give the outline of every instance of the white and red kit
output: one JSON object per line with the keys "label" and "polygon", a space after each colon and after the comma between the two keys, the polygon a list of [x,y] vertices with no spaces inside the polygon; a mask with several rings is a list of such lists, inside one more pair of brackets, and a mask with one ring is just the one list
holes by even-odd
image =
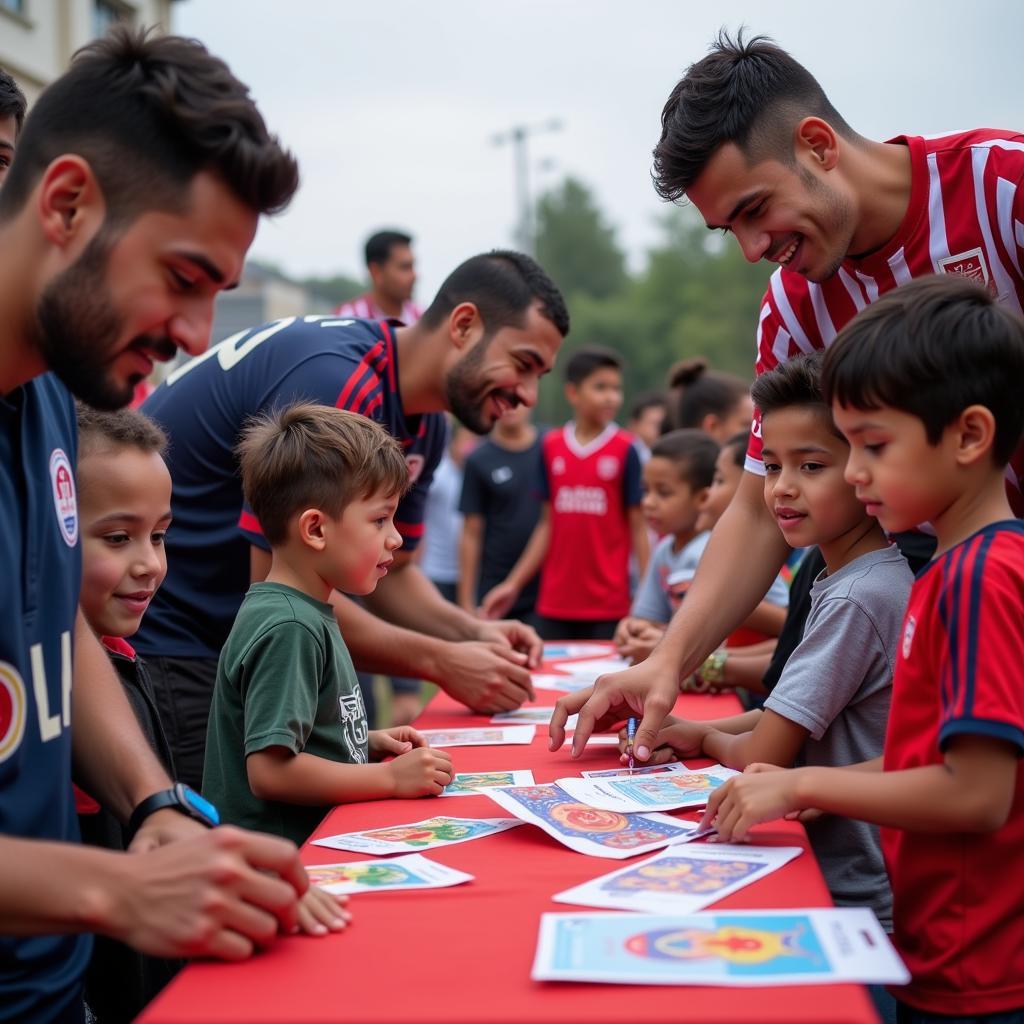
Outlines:
{"label": "white and red kit", "polygon": [[361,319],[400,321],[401,325],[407,326],[415,324],[422,316],[422,309],[415,303],[409,300],[403,303],[400,315],[396,318],[390,317],[374,301],[372,293],[366,293],[338,306],[335,312],[337,316],[349,316]]}
{"label": "white and red kit", "polygon": [[[909,147],[911,161],[911,194],[906,214],[894,237],[880,250],[860,259],[845,259],[837,273],[822,283],[812,283],[800,274],[780,268],[773,273],[759,314],[756,371],[759,375],[797,354],[825,348],[852,316],[886,292],[917,277],[935,273],[957,273],[987,285],[1000,303],[1020,314],[1024,311],[1024,187],[1024,135],[1007,131],[978,129],[927,137],[900,136],[889,141]],[[1008,491],[1017,514],[1024,514],[1024,445],[1013,456],[1008,472]],[[763,476],[759,413],[755,415],[745,468]]]}
{"label": "white and red kit", "polygon": [[574,423],[569,422],[562,431],[550,430],[542,442],[542,494],[550,504],[550,541],[542,572],[536,610],[547,618],[577,620],[611,620],[627,615],[630,607],[629,558],[632,544],[627,511],[641,502],[641,464],[632,435],[612,422],[602,433],[584,446],[576,440]]}

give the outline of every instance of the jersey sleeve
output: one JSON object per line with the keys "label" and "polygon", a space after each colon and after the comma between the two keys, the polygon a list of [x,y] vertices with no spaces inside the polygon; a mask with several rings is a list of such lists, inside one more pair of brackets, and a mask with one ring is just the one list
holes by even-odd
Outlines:
{"label": "jersey sleeve", "polygon": [[640,505],[642,498],[642,464],[639,453],[632,442],[627,449],[624,462],[623,483],[623,493],[624,507],[628,509]]}
{"label": "jersey sleeve", "polygon": [[[318,698],[317,683],[323,676],[327,656],[317,638],[300,622],[284,621],[272,625],[252,643],[242,660],[242,677],[240,688],[244,719],[244,751],[246,755],[274,746],[282,746],[297,754],[303,750],[314,725]],[[282,686],[281,680],[290,680],[293,684]]]}
{"label": "jersey sleeve", "polygon": [[472,453],[465,462],[462,487],[457,510],[464,516],[477,515],[483,516],[486,511],[486,495],[482,471],[477,459],[472,458]]}
{"label": "jersey sleeve", "polygon": [[659,622],[668,623],[672,615],[671,604],[661,581],[661,574],[666,571],[666,554],[668,549],[666,545],[671,546],[673,539],[669,536],[657,545],[650,559],[646,570],[637,588],[631,611],[632,616]]}
{"label": "jersey sleeve", "polygon": [[1007,741],[1024,755],[1024,688],[1021,684],[1021,667],[1024,663],[1024,567],[1020,562],[1022,546],[996,551],[983,543],[972,565],[966,566],[955,586],[940,602],[939,613],[947,627],[938,675],[944,698],[939,733],[940,749],[957,735],[979,735]]}
{"label": "jersey sleeve", "polygon": [[403,551],[415,551],[423,537],[426,500],[434,474],[444,452],[447,441],[447,428],[444,416],[439,414],[425,417],[423,423],[423,441],[420,455],[407,456],[414,479],[412,486],[400,501],[394,517],[395,527],[403,538]]}

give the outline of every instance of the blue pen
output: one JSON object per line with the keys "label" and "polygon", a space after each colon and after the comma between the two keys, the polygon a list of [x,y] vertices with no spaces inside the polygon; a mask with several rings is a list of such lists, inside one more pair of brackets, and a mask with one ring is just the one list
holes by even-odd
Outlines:
{"label": "blue pen", "polygon": [[638,720],[634,717],[630,717],[627,722],[627,742],[626,749],[628,756],[628,768],[630,771],[634,770],[634,763],[633,744]]}

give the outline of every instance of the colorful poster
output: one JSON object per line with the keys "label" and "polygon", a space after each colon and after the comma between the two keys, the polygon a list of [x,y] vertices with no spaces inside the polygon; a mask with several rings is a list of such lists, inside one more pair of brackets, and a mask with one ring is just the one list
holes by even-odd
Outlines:
{"label": "colorful poster", "polygon": [[[555,710],[553,706],[540,706],[538,707],[523,707],[515,710],[494,715],[491,719],[491,724],[511,725],[523,723],[532,723],[536,725],[548,725]],[[565,729],[574,729],[578,715],[571,715],[565,723]]]}
{"label": "colorful poster", "polygon": [[307,866],[310,881],[331,893],[351,893],[446,887],[471,881],[473,876],[431,861],[419,854],[410,854],[390,860]]}
{"label": "colorful poster", "polygon": [[872,911],[858,907],[816,910],[709,912],[687,915],[592,913],[543,913],[532,977],[536,980],[649,984],[747,986],[814,984],[845,982],[905,984],[910,977]]}
{"label": "colorful poster", "polygon": [[498,788],[486,790],[486,795],[516,817],[539,827],[574,851],[597,857],[622,859],[658,849],[671,843],[686,841],[697,836],[697,826],[694,822],[679,820],[660,814],[625,814],[597,809],[575,801],[559,784]]}
{"label": "colorful poster", "polygon": [[606,779],[559,778],[558,783],[573,799],[594,808],[625,813],[665,810],[705,806],[709,794],[738,772],[720,766],[698,770]]}
{"label": "colorful poster", "polygon": [[598,770],[585,770],[580,773],[583,778],[593,779],[625,777],[634,777],[642,775],[657,774],[667,772],[685,772],[690,770],[684,764],[678,761],[655,765],[639,765],[631,769],[627,767],[622,767]]}
{"label": "colorful poster", "polygon": [[506,745],[513,744],[517,745],[532,743],[536,733],[535,725],[516,725],[491,728],[486,727],[427,730],[420,730],[420,734],[426,738],[429,746],[436,747]]}
{"label": "colorful poster", "polygon": [[577,642],[575,643],[545,643],[543,650],[543,660],[548,661],[577,658],[597,658],[606,655],[610,649],[610,643],[597,643]]}
{"label": "colorful poster", "polygon": [[496,834],[523,824],[517,819],[504,817],[475,819],[444,816],[436,816],[418,822],[343,834],[313,840],[313,845],[381,856],[423,851],[434,848],[453,845]]}
{"label": "colorful poster", "polygon": [[482,789],[504,786],[532,785],[535,781],[531,770],[514,770],[512,771],[492,771],[469,773],[456,773],[451,782],[440,795],[444,797],[467,796],[479,796]]}
{"label": "colorful poster", "polygon": [[689,914],[702,909],[779,868],[803,852],[800,847],[765,847],[719,844],[689,844],[685,848],[664,850],[647,859],[564,891],[552,897],[555,902],[594,907],[656,913]]}

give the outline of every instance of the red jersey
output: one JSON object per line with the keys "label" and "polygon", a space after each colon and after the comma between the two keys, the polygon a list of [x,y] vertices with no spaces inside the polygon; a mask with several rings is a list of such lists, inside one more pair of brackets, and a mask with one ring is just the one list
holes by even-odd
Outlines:
{"label": "red jersey", "polygon": [[550,542],[541,575],[537,611],[546,617],[576,620],[605,620],[621,618],[630,612],[629,561],[631,542],[627,511],[641,502],[641,462],[630,434],[613,423],[585,446],[576,440],[574,423],[569,422],[562,431],[550,430],[542,441],[543,495],[550,504]]}
{"label": "red jersey", "polygon": [[[1024,189],[1017,189],[1024,177],[1024,135],[1000,130],[979,129],[928,137],[900,136],[890,141],[908,146],[911,160],[911,192],[907,211],[897,232],[884,248],[860,259],[845,259],[837,273],[820,284],[780,267],[773,273],[762,305],[757,332],[757,375],[800,353],[825,348],[853,316],[884,293],[912,279],[934,273],[958,273],[987,285],[1000,302],[1019,314],[1024,312]],[[1015,453],[1008,471],[1008,489],[1017,514],[1023,514],[1024,445]],[[746,463],[747,470],[763,475],[759,413],[755,416]]]}
{"label": "red jersey", "polygon": [[[894,676],[891,709],[884,751],[886,772],[943,763],[943,746],[960,734],[1007,741],[1022,755],[1024,745],[1024,522],[1008,521],[990,525],[928,564],[912,587]],[[1024,771],[1019,760],[1012,812],[1004,826],[992,833],[931,834],[883,828],[880,833],[894,896],[894,941],[913,976],[910,985],[897,991],[900,999],[924,1011],[954,1015],[984,1014],[1024,1007],[1024,887],[1019,874],[1024,855]]]}

